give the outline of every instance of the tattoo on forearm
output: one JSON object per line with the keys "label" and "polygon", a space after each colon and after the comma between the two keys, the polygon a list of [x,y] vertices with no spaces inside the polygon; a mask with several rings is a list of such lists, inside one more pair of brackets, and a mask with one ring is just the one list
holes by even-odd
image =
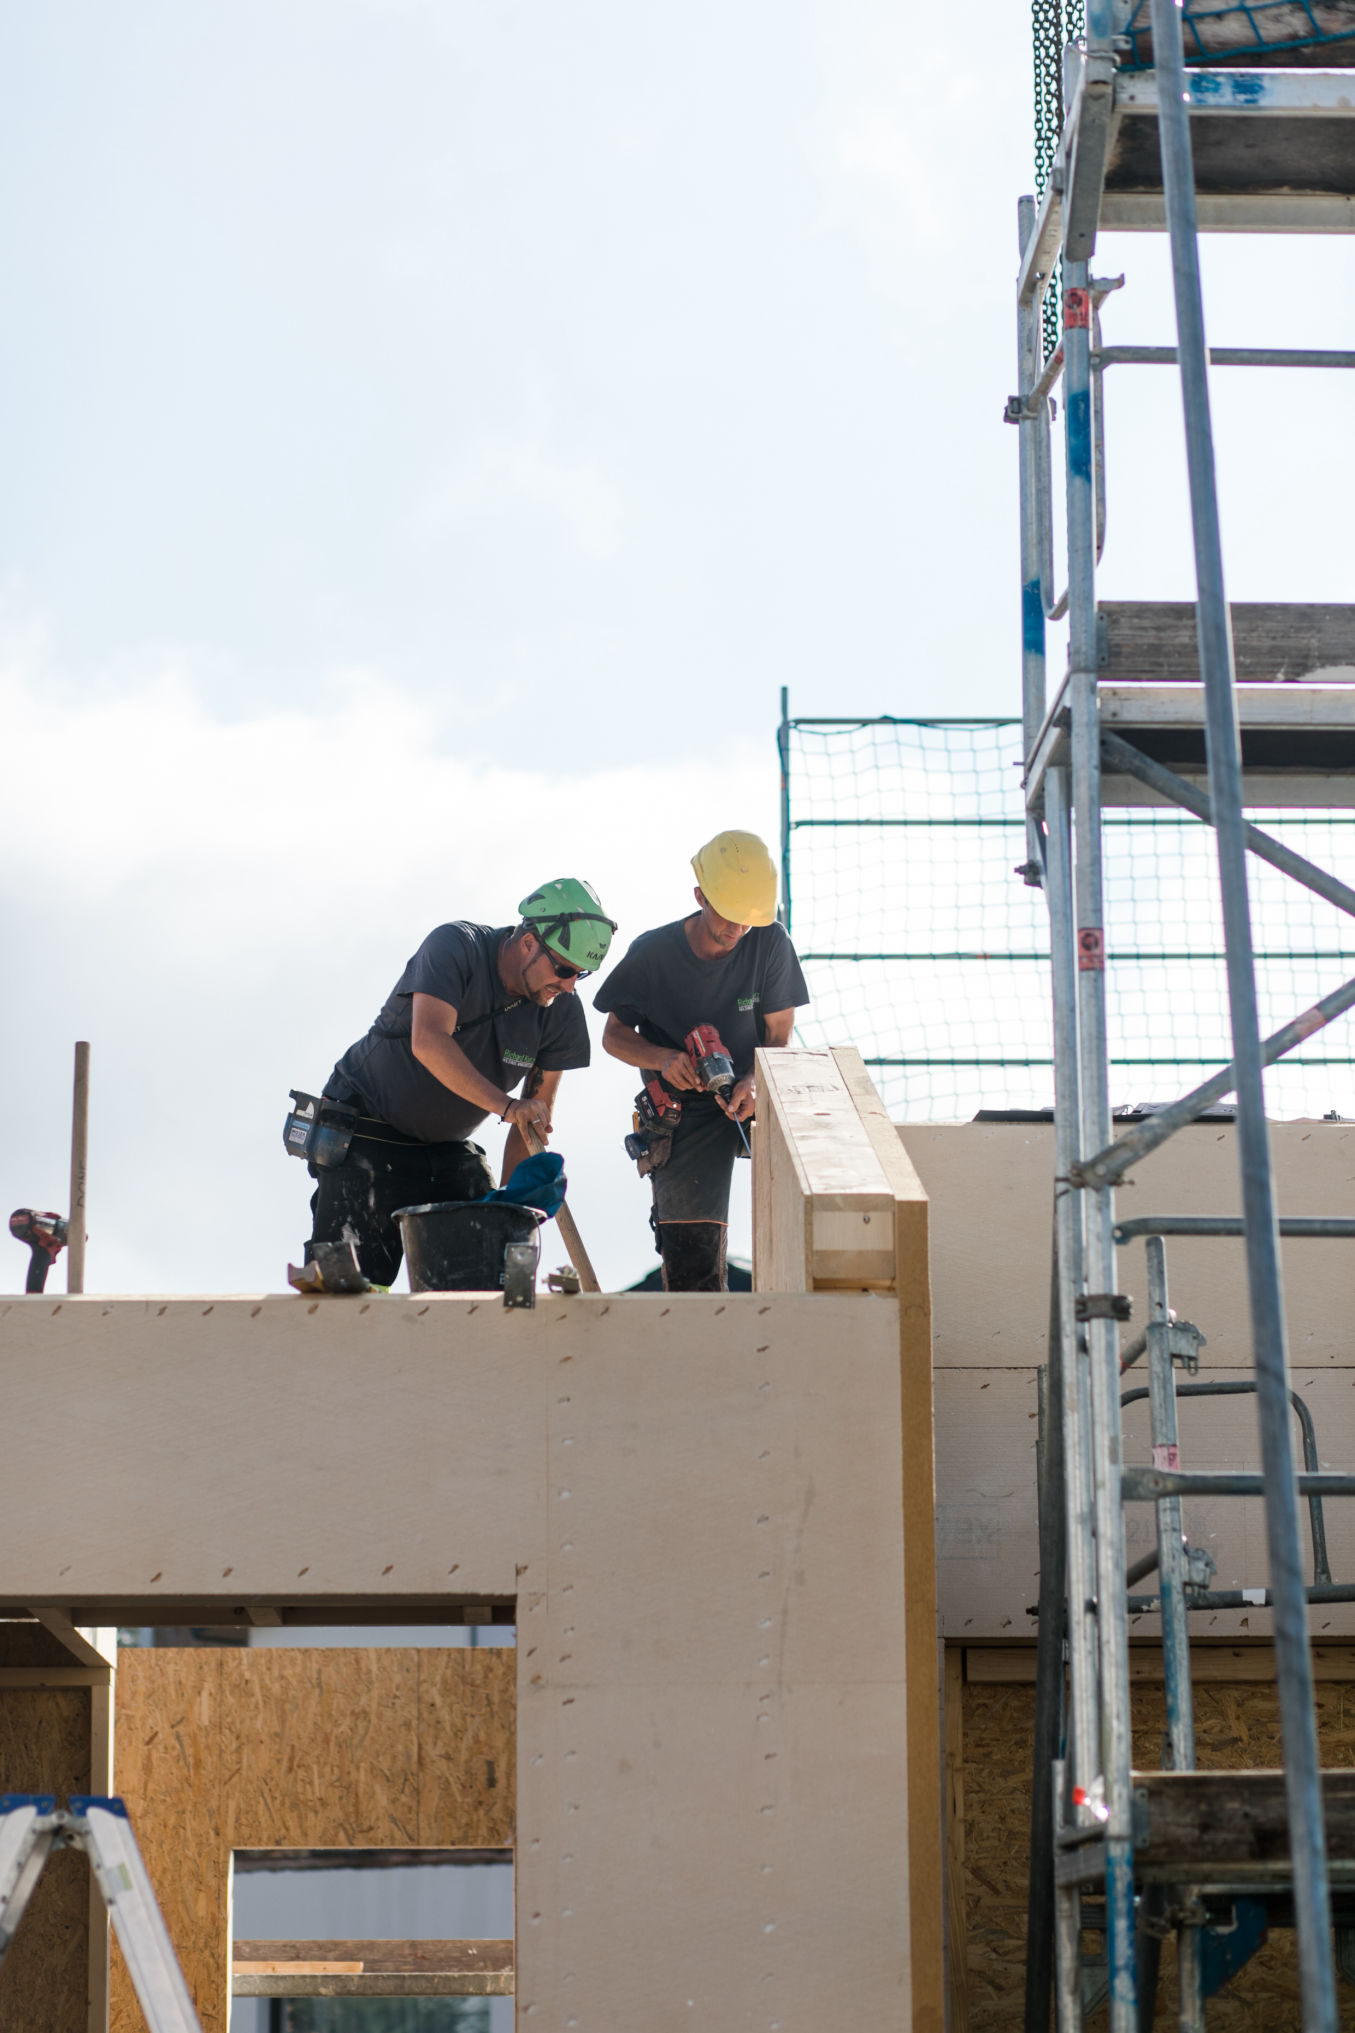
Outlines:
{"label": "tattoo on forearm", "polygon": [[540,1092],[544,1082],[544,1074],[539,1065],[533,1065],[525,1083],[524,1094],[526,1098],[532,1098]]}

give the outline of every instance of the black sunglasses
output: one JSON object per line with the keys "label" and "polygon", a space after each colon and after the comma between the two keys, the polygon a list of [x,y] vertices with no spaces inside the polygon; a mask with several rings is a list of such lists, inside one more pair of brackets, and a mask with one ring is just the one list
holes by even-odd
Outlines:
{"label": "black sunglasses", "polygon": [[539,948],[538,955],[533,957],[545,957],[550,963],[558,979],[565,982],[587,978],[593,970],[577,968],[571,964],[558,960],[550,949],[541,941],[538,933]]}

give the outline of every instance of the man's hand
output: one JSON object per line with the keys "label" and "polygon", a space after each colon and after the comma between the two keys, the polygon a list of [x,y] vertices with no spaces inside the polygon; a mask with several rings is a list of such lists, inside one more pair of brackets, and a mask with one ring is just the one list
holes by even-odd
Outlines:
{"label": "man's hand", "polygon": [[705,1092],[704,1086],[694,1063],[685,1048],[672,1048],[666,1052],[656,1051],[651,1047],[653,1065],[670,1088],[681,1091]]}
{"label": "man's hand", "polygon": [[523,1131],[530,1129],[543,1143],[548,1141],[552,1126],[550,1103],[543,1097],[536,1095],[525,1095],[508,1101],[501,1119],[511,1127]]}
{"label": "man's hand", "polygon": [[732,1089],[728,1097],[718,1096],[719,1104],[731,1120],[746,1121],[755,1116],[756,1092],[753,1076],[749,1075],[738,1081]]}

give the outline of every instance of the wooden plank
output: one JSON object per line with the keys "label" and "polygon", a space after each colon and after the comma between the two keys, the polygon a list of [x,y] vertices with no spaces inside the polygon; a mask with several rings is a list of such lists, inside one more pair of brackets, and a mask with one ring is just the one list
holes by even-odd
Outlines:
{"label": "wooden plank", "polygon": [[102,1666],[0,1667],[0,1693],[9,1688],[68,1687],[109,1687],[113,1668],[107,1665]]}
{"label": "wooden plank", "polygon": [[[1284,1771],[1132,1772],[1134,1793],[1146,1796],[1147,1837],[1135,1836],[1136,1860],[1149,1867],[1180,1859],[1217,1868],[1286,1863],[1290,1848]],[[1322,1773],[1322,1788],[1329,1854],[1333,1861],[1355,1860],[1355,1769]]]}
{"label": "wooden plank", "polygon": [[[1349,684],[1311,682],[1300,685],[1238,684],[1235,690],[1241,729],[1289,729],[1346,731],[1355,726],[1355,688]],[[1141,684],[1101,684],[1097,693],[1100,723],[1115,729],[1146,728],[1200,728],[1203,724],[1203,689],[1201,685],[1145,683]]]}
{"label": "wooden plank", "polygon": [[949,2027],[961,2033],[969,2024],[968,1977],[968,1952],[965,1900],[965,1789],[963,1688],[965,1657],[962,1647],[946,1646],[944,1653],[944,1706],[946,1801],[946,1860],[947,1960],[949,1983]]}
{"label": "wooden plank", "polygon": [[487,1939],[467,1941],[396,1940],[236,1941],[232,1965],[233,1996],[284,1997],[319,1996],[465,1996],[512,1995],[514,1984],[514,1942]]}
{"label": "wooden plank", "polygon": [[[1355,680],[1355,604],[1236,603],[1231,606],[1236,678],[1242,684],[1319,679],[1328,682]],[[1190,602],[1102,602],[1098,608],[1104,624],[1106,656],[1100,672],[1106,684],[1200,682],[1195,605]]]}
{"label": "wooden plank", "polygon": [[[1244,1645],[1193,1643],[1191,1649],[1191,1678],[1195,1685],[1275,1685],[1274,1647],[1266,1640]],[[965,1648],[965,1674],[969,1684],[1035,1684],[1036,1654],[1033,1645]],[[1309,1651],[1314,1680],[1355,1684],[1355,1645],[1314,1645]],[[1132,1683],[1158,1683],[1164,1679],[1161,1645],[1132,1644],[1128,1655]]]}
{"label": "wooden plank", "polygon": [[234,1969],[263,1961],[281,1966],[301,1962],[356,1963],[359,1971],[456,1973],[466,1971],[513,1971],[515,1946],[511,1940],[485,1938],[464,1940],[422,1939],[268,1940],[237,1939],[232,1946]]}

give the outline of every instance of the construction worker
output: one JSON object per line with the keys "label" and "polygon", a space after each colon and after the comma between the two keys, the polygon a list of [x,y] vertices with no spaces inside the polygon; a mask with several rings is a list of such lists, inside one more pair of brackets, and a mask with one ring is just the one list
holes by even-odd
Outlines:
{"label": "construction worker", "polygon": [[[670,1137],[651,1138],[641,1168],[653,1186],[652,1224],[667,1291],[725,1291],[728,1206],[734,1162],[744,1143],[738,1126],[755,1115],[754,1054],[756,1047],[785,1047],[791,1038],[796,1008],[809,1002],[806,985],[789,936],[776,918],[777,876],[767,847],[754,833],[720,832],[694,856],[696,913],[640,935],[595,995],[595,1007],[608,1013],[602,1044],[610,1055],[652,1077],[681,1102],[681,1115]],[[698,1025],[714,1025],[732,1060],[736,1081],[727,1097],[708,1093],[683,1041]]]}
{"label": "construction worker", "polygon": [[342,1055],[326,1084],[325,1100],[356,1112],[358,1121],[342,1163],[308,1167],[317,1184],[311,1203],[314,1219],[311,1244],[352,1241],[363,1273],[375,1284],[389,1286],[399,1271],[403,1251],[395,1210],[427,1202],[480,1199],[495,1186],[482,1147],[468,1139],[491,1114],[510,1127],[503,1158],[504,1181],[528,1152],[522,1131],[529,1126],[544,1142],[551,1133],[553,1105],[563,1071],[588,1066],[590,1053],[585,1017],[574,991],[605,959],[615,927],[587,882],[566,878],[546,883],[521,901],[516,928],[456,922],[437,927],[411,958],[367,1035]]}

